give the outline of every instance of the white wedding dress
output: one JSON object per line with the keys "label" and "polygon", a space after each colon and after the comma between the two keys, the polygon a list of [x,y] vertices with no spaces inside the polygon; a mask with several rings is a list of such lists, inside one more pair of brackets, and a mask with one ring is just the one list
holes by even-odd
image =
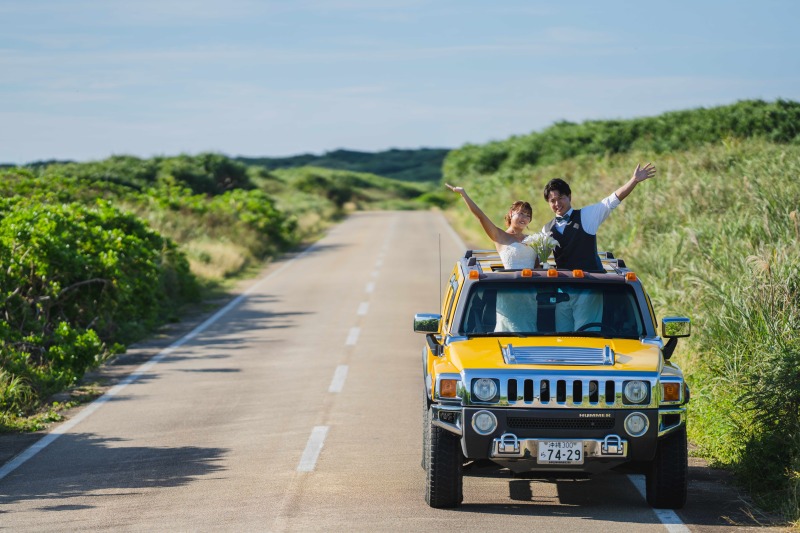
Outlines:
{"label": "white wedding dress", "polygon": [[[496,321],[495,332],[535,332],[537,328],[537,308],[535,295],[527,292],[520,292],[509,285],[509,291],[498,290],[496,304]],[[501,248],[500,255],[504,268],[509,269],[521,269],[528,268],[533,269],[536,261],[536,254],[530,246],[517,242]]]}
{"label": "white wedding dress", "polygon": [[500,252],[500,257],[505,269],[522,269],[526,268],[533,269],[535,264],[536,255],[532,247],[519,242],[515,242],[502,248]]}

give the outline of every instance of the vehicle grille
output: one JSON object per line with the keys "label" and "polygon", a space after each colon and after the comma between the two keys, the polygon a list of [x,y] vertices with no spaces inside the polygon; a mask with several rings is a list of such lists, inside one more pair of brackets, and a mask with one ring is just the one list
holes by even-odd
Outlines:
{"label": "vehicle grille", "polygon": [[512,379],[507,379],[506,386],[508,403],[513,404],[523,402],[529,404],[534,402],[545,405],[551,403],[570,403],[574,405],[589,404],[604,404],[611,407],[615,404],[618,391],[618,384],[612,380],[605,381],[591,380],[543,379],[539,380],[529,379]]}
{"label": "vehicle grille", "polygon": [[507,417],[507,428],[512,429],[598,429],[613,429],[615,422],[613,418],[553,418],[531,417]]}

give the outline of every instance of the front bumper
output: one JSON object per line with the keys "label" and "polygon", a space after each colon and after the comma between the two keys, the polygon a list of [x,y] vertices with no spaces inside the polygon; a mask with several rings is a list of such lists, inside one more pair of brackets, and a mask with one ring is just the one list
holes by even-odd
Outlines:
{"label": "front bumper", "polygon": [[[460,437],[464,456],[469,459],[488,459],[517,471],[533,470],[568,470],[591,471],[612,467],[627,461],[648,461],[653,459],[658,439],[685,425],[685,408],[592,410],[562,409],[477,408],[434,404],[432,408],[432,423]],[[536,458],[539,441],[574,440],[583,441],[584,465],[538,465]],[[633,412],[643,413],[648,421],[647,431],[639,436],[629,436],[624,427],[624,419]],[[472,419],[479,411],[489,411],[497,418],[497,428],[486,435],[478,433],[472,425]]]}

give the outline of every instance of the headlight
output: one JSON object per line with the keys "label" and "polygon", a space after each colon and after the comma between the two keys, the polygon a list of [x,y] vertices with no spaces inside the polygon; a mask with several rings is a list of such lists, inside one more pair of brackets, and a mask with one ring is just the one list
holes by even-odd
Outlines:
{"label": "headlight", "polygon": [[493,400],[497,394],[498,390],[498,385],[495,380],[487,378],[481,378],[473,381],[473,393],[478,400],[486,402]]}
{"label": "headlight", "polygon": [[632,437],[638,437],[643,435],[647,431],[649,424],[647,417],[643,414],[638,412],[634,412],[627,416],[624,422],[624,426],[627,433]]}
{"label": "headlight", "polygon": [[493,413],[486,411],[480,411],[474,415],[472,419],[472,425],[474,430],[481,435],[487,435],[495,431],[497,427],[497,420]]}
{"label": "headlight", "polygon": [[649,386],[648,382],[637,380],[625,382],[623,390],[626,401],[632,404],[639,404],[646,403],[649,391]]}

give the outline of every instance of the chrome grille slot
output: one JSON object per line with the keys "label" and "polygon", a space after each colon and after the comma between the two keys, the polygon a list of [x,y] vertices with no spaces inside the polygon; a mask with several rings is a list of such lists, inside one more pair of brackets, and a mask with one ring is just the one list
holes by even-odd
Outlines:
{"label": "chrome grille slot", "polygon": [[507,383],[507,396],[509,403],[518,402],[517,379],[510,379]]}
{"label": "chrome grille slot", "polygon": [[556,387],[556,401],[559,403],[566,403],[566,380],[558,380]]}
{"label": "chrome grille slot", "polygon": [[606,381],[605,388],[605,400],[606,404],[611,405],[615,404],[615,385],[614,381]]}

